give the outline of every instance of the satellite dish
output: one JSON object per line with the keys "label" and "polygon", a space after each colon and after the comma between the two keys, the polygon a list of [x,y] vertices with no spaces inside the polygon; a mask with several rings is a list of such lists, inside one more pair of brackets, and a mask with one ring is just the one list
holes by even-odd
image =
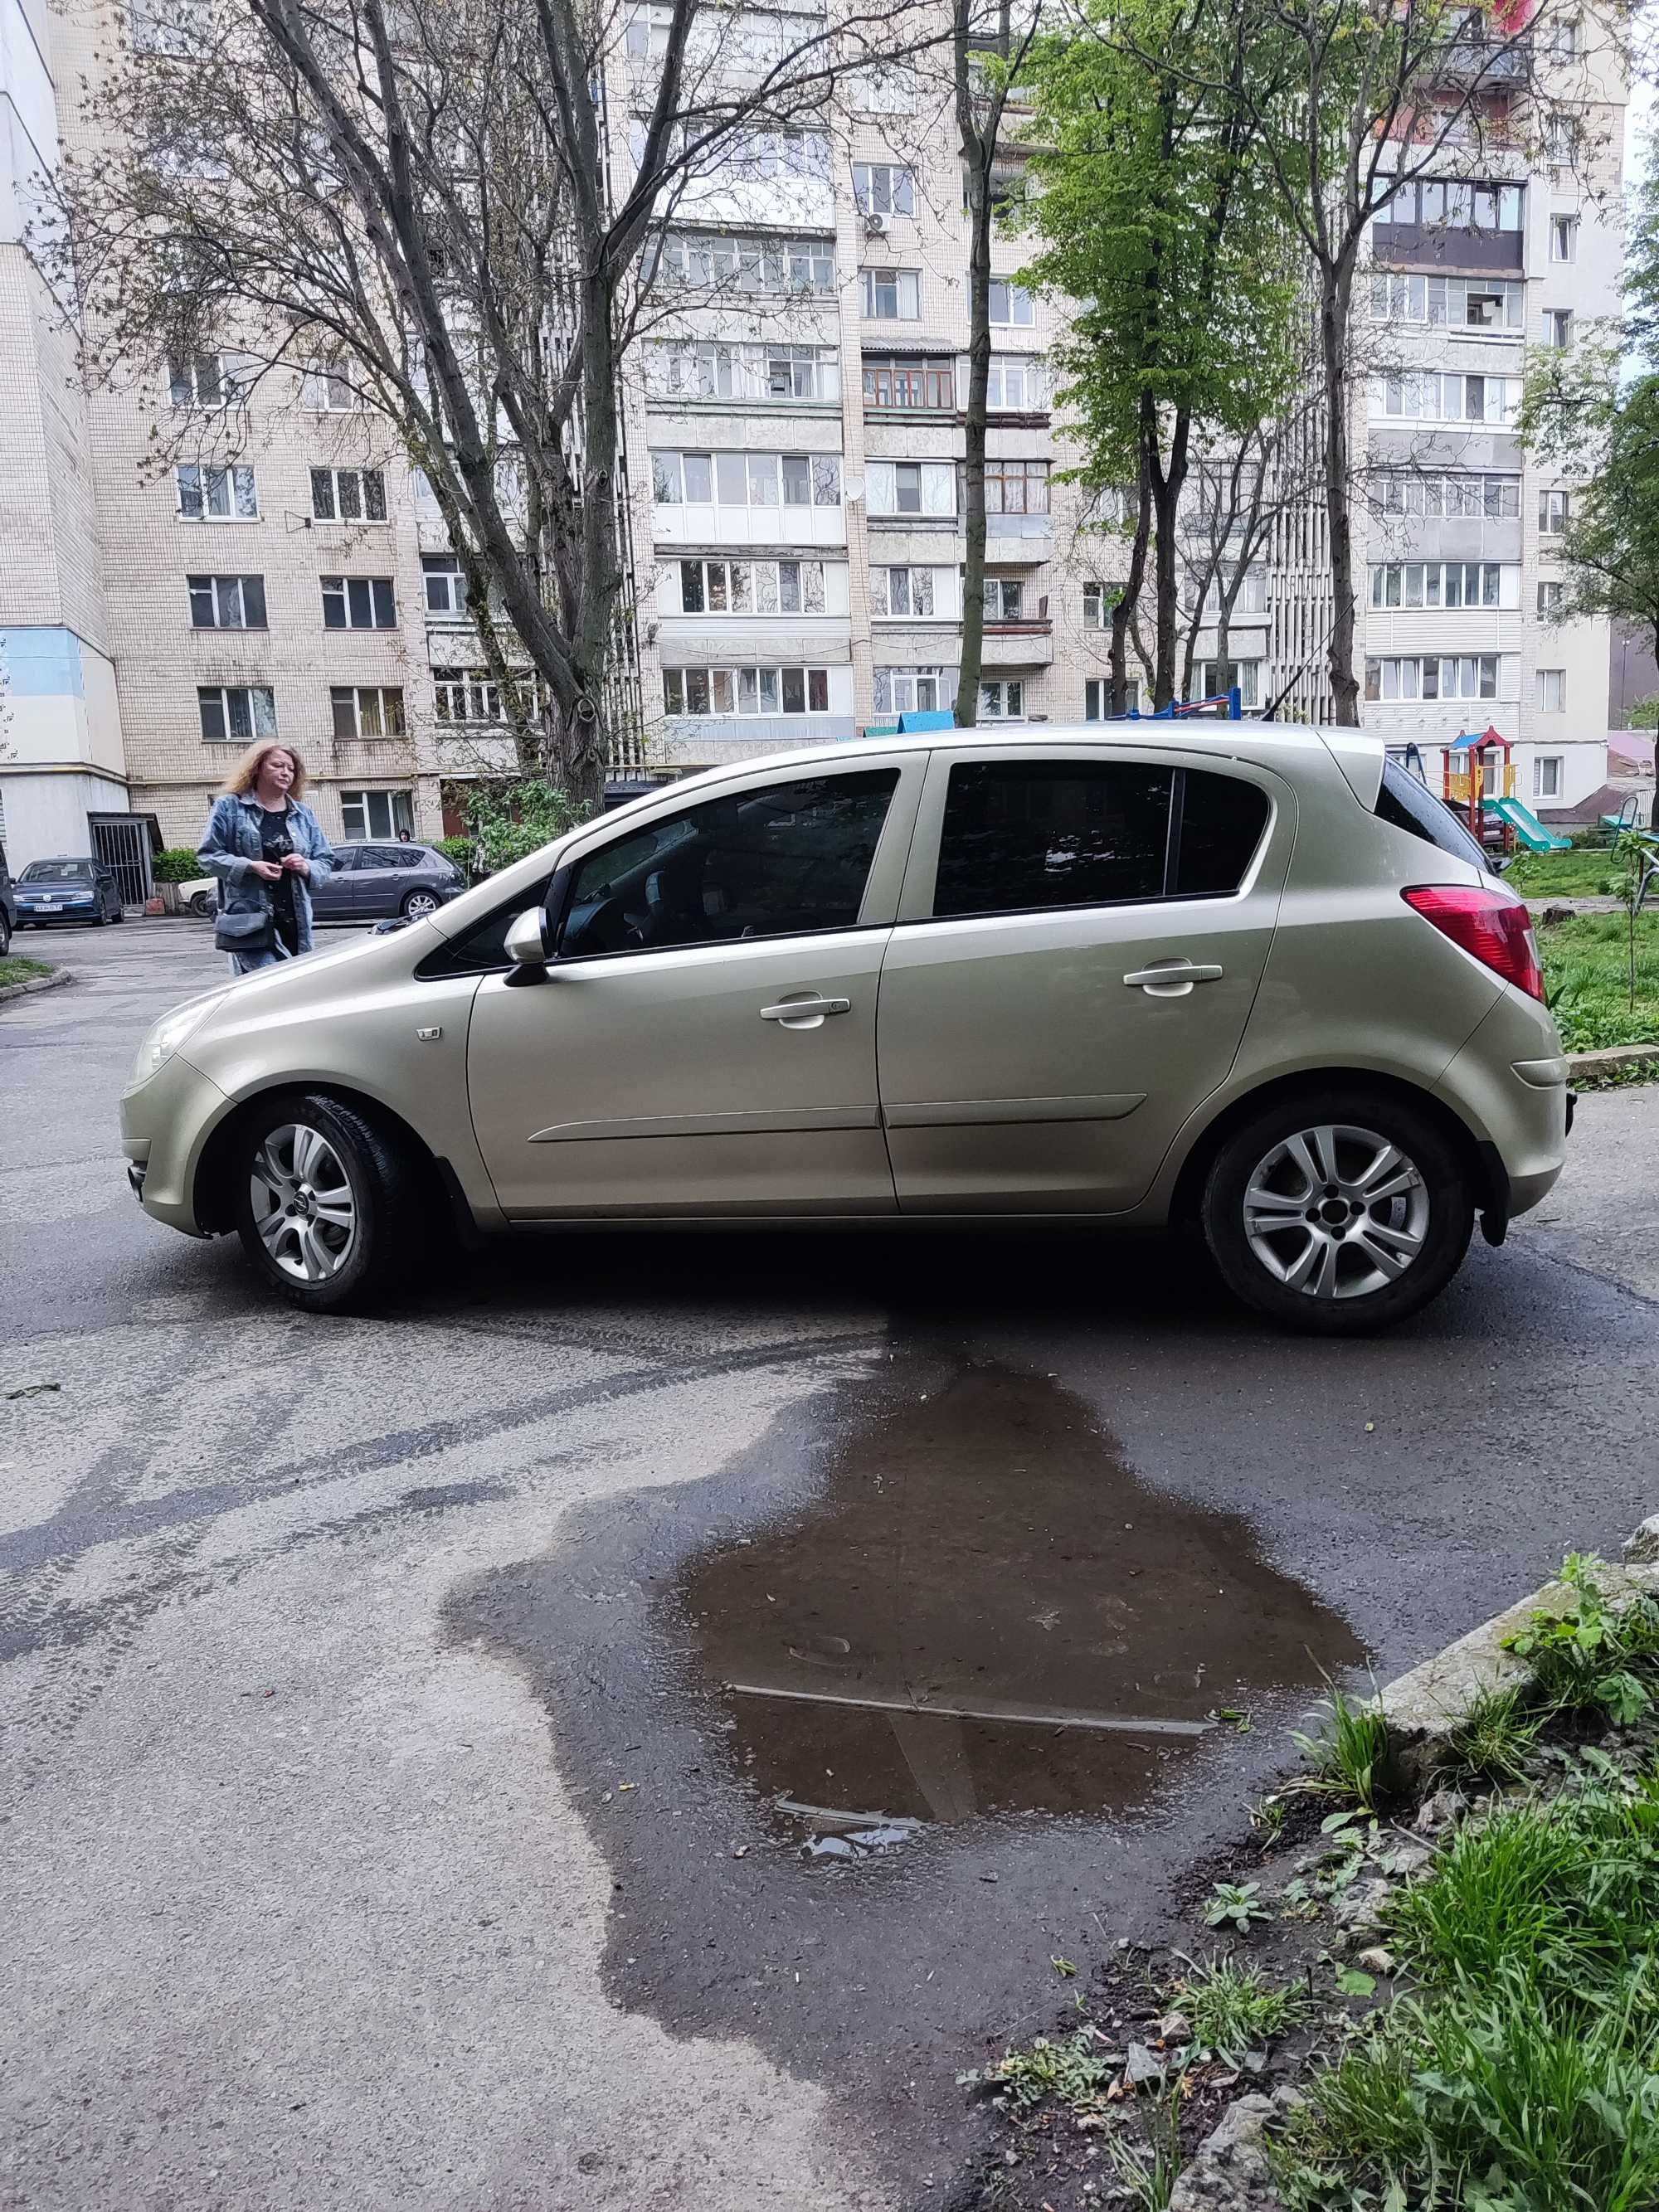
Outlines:
{"label": "satellite dish", "polygon": [[844,499],[848,504],[855,503],[862,497],[865,487],[863,479],[857,476],[850,476],[844,479]]}

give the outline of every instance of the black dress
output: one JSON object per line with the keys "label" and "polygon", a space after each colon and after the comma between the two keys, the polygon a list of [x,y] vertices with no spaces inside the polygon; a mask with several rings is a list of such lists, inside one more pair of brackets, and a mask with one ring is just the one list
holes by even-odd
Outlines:
{"label": "black dress", "polygon": [[[284,870],[277,879],[268,885],[276,937],[292,956],[299,955],[299,925],[295,905],[293,872]],[[286,801],[281,810],[274,811],[262,808],[262,860],[279,866],[284,855],[294,850],[288,823],[288,808]]]}

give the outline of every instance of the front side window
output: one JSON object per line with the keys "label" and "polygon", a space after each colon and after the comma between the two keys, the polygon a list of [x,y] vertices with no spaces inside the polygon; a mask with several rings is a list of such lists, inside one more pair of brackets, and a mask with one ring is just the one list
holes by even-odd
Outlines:
{"label": "front side window", "polygon": [[387,520],[384,473],[380,469],[321,467],[310,470],[313,520],[356,522],[383,522]]}
{"label": "front side window", "polygon": [[212,742],[227,741],[243,743],[277,734],[273,691],[263,686],[213,685],[198,687],[199,722],[203,739]]}
{"label": "front side window", "polygon": [[323,576],[321,584],[325,627],[335,629],[395,629],[397,623],[393,579],[385,577]]}
{"label": "front side window", "polygon": [[566,956],[592,956],[850,928],[856,925],[878,841],[897,780],[896,768],[808,778],[722,796],[619,839],[582,859],[574,872],[559,949]]}
{"label": "front side window", "polygon": [[268,626],[263,575],[256,574],[198,574],[186,577],[192,626],[198,629],[263,629]]}

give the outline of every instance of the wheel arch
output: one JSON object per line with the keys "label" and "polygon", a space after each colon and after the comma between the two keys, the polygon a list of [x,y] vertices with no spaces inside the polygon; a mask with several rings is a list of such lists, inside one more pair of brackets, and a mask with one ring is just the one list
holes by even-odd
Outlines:
{"label": "wheel arch", "polygon": [[1169,1206],[1171,1224],[1188,1231],[1198,1230],[1203,1188],[1216,1155],[1235,1131],[1267,1108],[1295,1097],[1338,1087],[1356,1087],[1393,1097],[1431,1119],[1458,1152],[1468,1173],[1475,1207],[1483,1218],[1483,1232],[1490,1242],[1501,1242],[1510,1212],[1510,1182],[1496,1146],[1479,1138],[1452,1107],[1433,1092],[1407,1080],[1370,1068],[1338,1065],[1298,1070],[1266,1081],[1229,1100],[1194,1139],[1179,1170]]}
{"label": "wheel arch", "polygon": [[478,1234],[472,1213],[451,1164],[434,1153],[428,1143],[401,1115],[370,1093],[335,1080],[289,1080],[267,1085],[238,1101],[213,1128],[198,1158],[192,1184],[191,1209],[198,1229],[207,1234],[225,1234],[234,1227],[234,1202],[231,1169],[236,1141],[249,1121],[278,1098],[322,1097],[356,1113],[401,1146],[429,1185],[430,1194],[469,1243]]}

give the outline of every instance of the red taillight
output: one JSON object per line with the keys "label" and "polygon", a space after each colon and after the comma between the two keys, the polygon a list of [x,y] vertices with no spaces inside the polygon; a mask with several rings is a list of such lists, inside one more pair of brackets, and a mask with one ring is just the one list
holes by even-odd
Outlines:
{"label": "red taillight", "polygon": [[1544,981],[1528,908],[1512,895],[1502,890],[1455,885],[1428,885],[1407,888],[1401,896],[1417,912],[1466,951],[1505,980],[1541,1002],[1545,997]]}

